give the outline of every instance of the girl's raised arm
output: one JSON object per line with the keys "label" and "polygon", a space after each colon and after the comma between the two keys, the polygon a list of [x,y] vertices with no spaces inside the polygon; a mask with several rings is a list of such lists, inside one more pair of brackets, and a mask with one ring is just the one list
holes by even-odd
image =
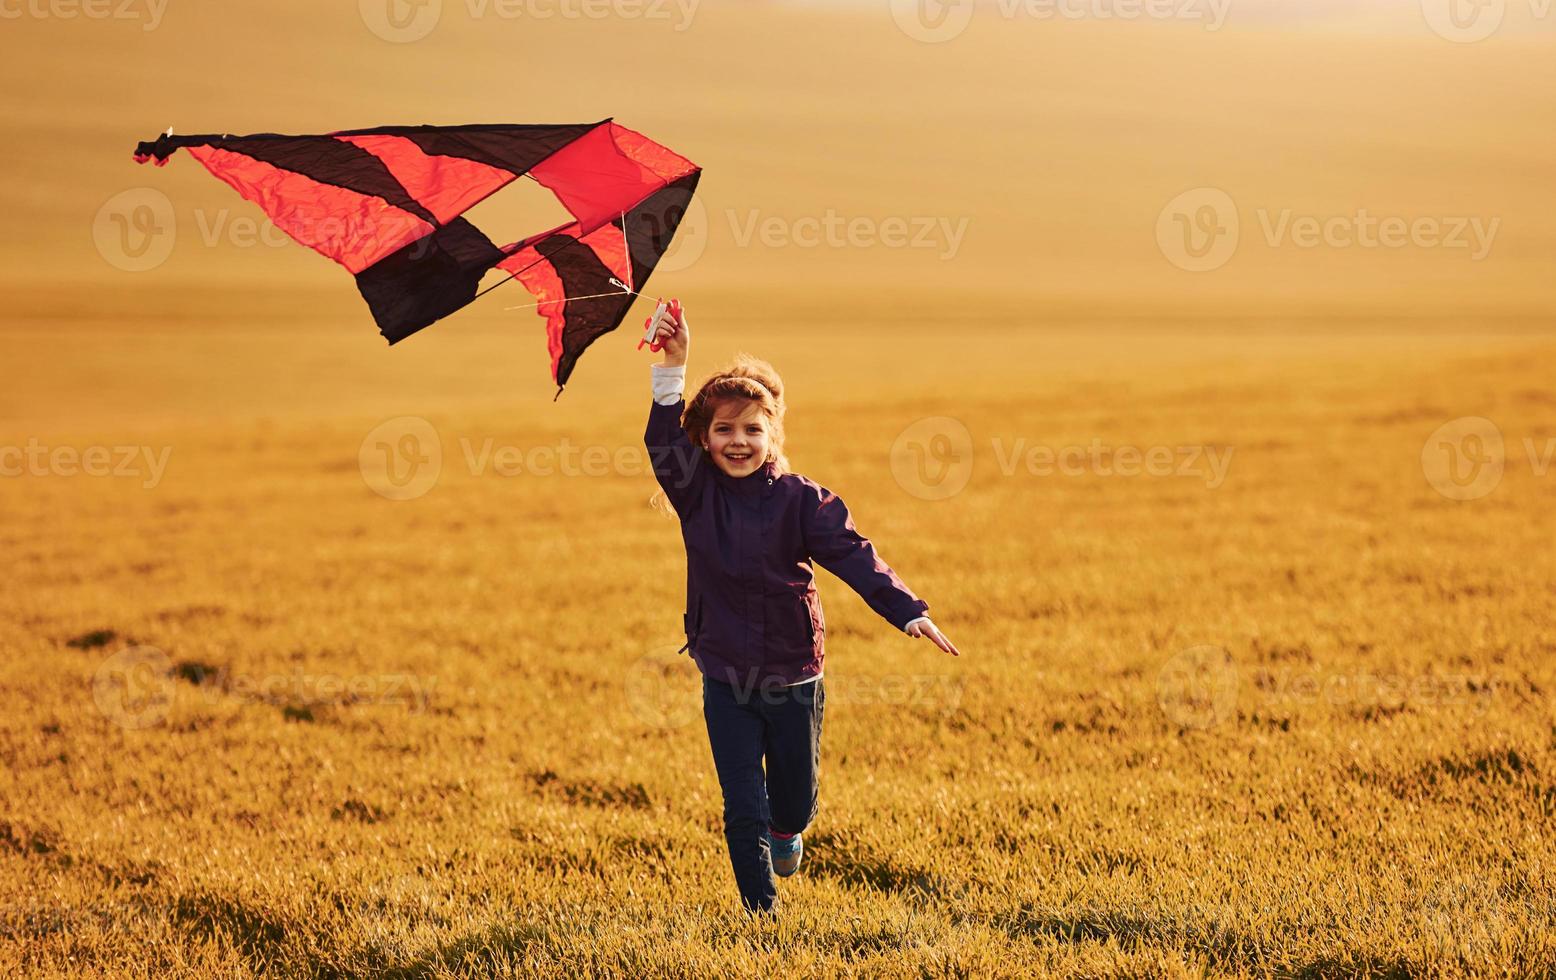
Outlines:
{"label": "girl's raised arm", "polygon": [[701,451],[691,443],[680,423],[684,402],[685,367],[689,352],[689,330],[683,310],[679,319],[667,311],[655,333],[655,341],[663,344],[664,362],[652,367],[653,399],[644,438],[655,477],[678,514],[685,515],[693,503],[700,498],[703,484],[707,477]]}

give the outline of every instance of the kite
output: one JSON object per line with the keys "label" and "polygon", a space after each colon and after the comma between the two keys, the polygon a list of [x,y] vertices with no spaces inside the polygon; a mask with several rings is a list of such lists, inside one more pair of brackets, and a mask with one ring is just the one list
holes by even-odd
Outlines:
{"label": "kite", "polygon": [[[608,119],[596,123],[549,125],[388,126],[315,135],[165,135],[138,145],[133,158],[161,166],[181,147],[243,197],[258,204],[277,228],[350,270],[381,332],[391,345],[459,309],[496,286],[516,278],[538,301],[534,306],[546,322],[552,376],[559,396],[585,348],[620,324],[670,244],[698,184],[701,168],[661,145]],[[461,215],[510,183],[526,175],[552,192],[574,220],[508,244],[498,245]],[[509,276],[481,291],[481,280],[493,268]]]}

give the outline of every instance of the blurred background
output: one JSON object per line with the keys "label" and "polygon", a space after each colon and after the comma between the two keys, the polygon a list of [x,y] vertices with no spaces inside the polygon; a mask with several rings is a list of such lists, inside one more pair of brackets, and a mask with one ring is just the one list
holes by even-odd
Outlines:
{"label": "blurred background", "polygon": [[[9,19],[3,201],[4,356],[14,370],[0,397],[0,417],[37,423],[71,418],[325,410],[357,397],[549,400],[540,318],[500,307],[527,301],[513,283],[402,347],[386,350],[343,270],[264,225],[262,215],[186,158],[162,170],[130,161],[133,146],[162,132],[309,133],[393,123],[572,122],[615,116],[705,167],[698,208],[653,286],[682,296],[709,339],[753,346],[826,318],[879,336],[885,356],[919,325],[952,321],[1009,331],[1061,324],[1088,331],[1125,325],[1197,334],[1314,328],[1409,338],[1446,329],[1498,335],[1548,326],[1555,287],[1546,272],[1553,238],[1553,22],[1532,0],[1476,5],[1451,1],[1283,4],[1258,0],[749,3],[446,0],[273,4],[259,10],[145,0],[98,7],[40,0]],[[636,378],[643,361],[622,335],[594,348],[567,396],[579,406]],[[496,238],[540,228],[549,201],[494,196],[473,217]],[[979,371],[990,349],[943,343],[921,369]],[[289,346],[275,368],[247,357],[246,344]],[[458,347],[458,377],[431,374],[428,361]],[[54,373],[67,360],[85,385],[61,389]]]}

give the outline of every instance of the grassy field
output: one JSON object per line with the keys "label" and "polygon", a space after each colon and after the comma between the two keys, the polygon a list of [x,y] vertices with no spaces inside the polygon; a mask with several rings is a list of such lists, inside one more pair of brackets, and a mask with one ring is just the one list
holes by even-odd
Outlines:
{"label": "grassy field", "polygon": [[[790,454],[797,468],[835,489],[966,654],[955,661],[892,630],[824,572],[830,633],[821,812],[779,925],[751,925],[738,913],[692,667],[677,656],[683,554],[639,456],[648,369],[627,347],[597,356],[610,398],[467,407],[382,426],[402,411],[59,431],[38,437],[41,447],[140,446],[167,465],[100,477],[53,471],[0,482],[9,570],[0,673],[9,707],[0,730],[0,972],[46,975],[303,975],[764,974],[779,970],[948,974],[1042,971],[1093,976],[1528,974],[1556,969],[1549,832],[1556,801],[1549,450],[1556,428],[1546,366],[1556,346],[1537,336],[1305,335],[1248,326],[1229,336],[980,327],[957,332],[964,353],[930,393],[893,382],[892,362],[942,343],[933,327],[852,335],[828,323],[774,333],[705,322],[692,373],[741,347],[759,348],[785,370],[791,389]],[[1448,484],[1423,452],[1435,430],[1466,415],[1492,419],[1506,441],[1500,482]],[[511,335],[450,331],[417,361],[431,375],[504,356]],[[442,447],[437,480],[387,482],[374,447],[423,425],[416,455]],[[1173,463],[1132,477],[1113,472],[1130,447]],[[1085,461],[1050,473],[1031,449],[1075,446]],[[251,373],[287,372],[285,343]],[[262,347],[241,324],[223,335]]]}
{"label": "grassy field", "polygon": [[[595,0],[220,4],[38,0],[4,10],[0,158],[0,554],[0,976],[962,975],[1387,977],[1556,975],[1556,816],[1555,281],[1556,21],[1543,3],[1445,5],[1434,0],[1155,3],[967,4],[611,1],[612,17],[570,16]],[[778,924],[750,924],[739,913],[693,669],[679,648],[685,556],[641,455],[650,361],[624,332],[601,340],[554,403],[539,320],[513,285],[387,350],[344,271],[267,231],[253,208],[181,153],[163,170],[131,163],[132,146],[161,132],[316,133],[387,124],[594,121],[611,115],[703,165],[698,203],[652,287],[683,298],[696,329],[693,377],[744,349],[774,361],[790,386],[789,459],[837,493],[965,654],[954,660],[893,630],[822,572],[829,635],[821,810]],[[547,201],[497,194],[471,217],[500,242],[538,231]],[[960,37],[925,41],[901,16],[969,15]],[[385,37],[386,14],[442,17],[424,38]],[[1225,23],[1107,13],[1139,7],[1229,12]],[[1484,39],[1461,24],[1501,18]]]}

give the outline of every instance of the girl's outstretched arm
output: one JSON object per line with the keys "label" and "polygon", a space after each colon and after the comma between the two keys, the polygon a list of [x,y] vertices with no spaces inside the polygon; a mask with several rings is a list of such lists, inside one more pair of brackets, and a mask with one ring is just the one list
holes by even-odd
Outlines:
{"label": "girl's outstretched arm", "polygon": [[959,652],[925,615],[929,604],[914,594],[879,556],[871,542],[858,532],[842,499],[824,487],[809,482],[810,497],[804,510],[803,529],[807,551],[813,559],[853,588],[879,615],[912,636],[929,636],[944,651],[957,656]]}

